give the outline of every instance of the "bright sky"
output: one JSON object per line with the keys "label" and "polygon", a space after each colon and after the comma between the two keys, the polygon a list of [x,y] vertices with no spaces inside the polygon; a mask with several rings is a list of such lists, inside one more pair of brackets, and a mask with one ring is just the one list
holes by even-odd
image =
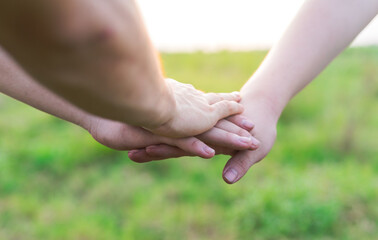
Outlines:
{"label": "bright sky", "polygon": [[[159,50],[164,51],[190,51],[197,50],[212,51],[222,49],[240,50],[261,49],[268,49],[278,39],[305,0],[188,0],[136,0],[139,4],[152,40]],[[376,18],[362,33],[355,41],[353,45],[378,45],[378,18]]]}

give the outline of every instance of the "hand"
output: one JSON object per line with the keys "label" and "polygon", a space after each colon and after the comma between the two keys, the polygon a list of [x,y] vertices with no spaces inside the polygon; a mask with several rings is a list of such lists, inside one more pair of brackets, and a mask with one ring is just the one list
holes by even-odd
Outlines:
{"label": "hand", "polygon": [[181,137],[194,136],[205,132],[211,129],[220,120],[232,115],[238,114],[243,112],[243,108],[241,104],[237,103],[241,100],[239,93],[222,93],[218,94],[212,93],[204,93],[195,89],[191,84],[184,84],[171,79],[166,79],[167,85],[172,91],[175,101],[175,107],[173,117],[162,125],[154,128],[149,127],[148,130],[155,134],[170,137]]}
{"label": "hand", "polygon": [[[248,98],[244,96],[241,102],[245,108],[243,115],[254,122],[256,126],[252,129],[251,134],[260,141],[260,146],[254,151],[249,150],[239,151],[224,147],[224,145],[218,145],[214,148],[217,154],[225,154],[233,156],[227,163],[223,171],[223,179],[228,183],[232,184],[240,180],[246,173],[251,166],[260,161],[267,155],[273,146],[276,138],[276,126],[279,114],[274,111],[270,102],[263,96],[253,96]],[[135,161],[144,162],[188,155],[192,155],[176,147],[163,145],[148,147],[134,154],[128,156]]]}
{"label": "hand", "polygon": [[[190,137],[178,139],[174,139],[155,135],[141,128],[128,125],[122,123],[100,118],[99,117],[89,116],[82,124],[98,142],[108,147],[118,150],[126,150],[142,148],[152,145],[161,144],[165,144],[182,149],[189,155],[197,155],[206,158],[210,158],[214,156],[214,150],[208,146],[202,141],[194,137]],[[253,124],[247,119],[239,115],[229,117],[229,120],[222,120],[212,129],[201,135],[203,139],[209,143],[216,142],[224,146],[231,146],[238,150],[247,149],[254,149],[258,147],[258,141],[252,137],[247,130],[251,130],[253,128]],[[136,161],[140,162],[144,161]]]}
{"label": "hand", "polygon": [[261,143],[258,149],[251,151],[248,150],[236,152],[227,163],[223,171],[223,179],[230,184],[234,183],[240,180],[252,166],[262,160],[270,151],[273,146],[276,139],[277,129],[277,123],[279,116],[272,108],[270,102],[263,98],[254,97],[248,100],[247,97],[243,103],[246,109],[243,115],[252,120],[257,126],[250,132],[253,136],[260,140]]}

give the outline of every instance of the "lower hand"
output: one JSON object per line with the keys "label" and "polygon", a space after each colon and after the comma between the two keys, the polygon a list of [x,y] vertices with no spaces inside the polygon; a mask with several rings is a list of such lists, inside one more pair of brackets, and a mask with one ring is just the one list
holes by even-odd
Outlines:
{"label": "lower hand", "polygon": [[252,129],[254,125],[247,118],[237,115],[224,120],[219,121],[215,127],[197,137],[190,137],[175,139],[155,135],[141,128],[93,116],[89,116],[82,125],[88,130],[95,140],[104,145],[113,149],[120,150],[127,150],[144,148],[152,145],[154,146],[163,144],[174,147],[183,151],[188,155],[194,155],[206,158],[214,157],[215,151],[207,145],[217,142],[221,146],[230,146],[235,149],[240,150],[258,148],[259,142],[250,135],[248,131]]}
{"label": "lower hand", "polygon": [[221,93],[217,94],[213,93],[204,93],[196,89],[191,84],[184,84],[171,79],[166,79],[166,83],[171,90],[175,100],[175,109],[171,109],[173,113],[171,118],[160,126],[154,127],[145,127],[151,132],[158,135],[177,138],[180,137],[194,136],[205,132],[211,129],[220,120],[233,115],[242,113],[243,109],[242,105],[238,103],[241,99],[239,93]]}
{"label": "lower hand", "polygon": [[270,103],[265,99],[257,98],[249,99],[251,100],[246,99],[244,104],[246,109],[243,115],[255,122],[256,126],[251,132],[252,135],[258,139],[261,143],[259,148],[253,151],[246,150],[235,153],[227,163],[223,171],[223,178],[227,183],[232,184],[240,180],[253,165],[265,158],[273,146],[276,139],[277,129],[277,123],[279,116],[273,109]]}

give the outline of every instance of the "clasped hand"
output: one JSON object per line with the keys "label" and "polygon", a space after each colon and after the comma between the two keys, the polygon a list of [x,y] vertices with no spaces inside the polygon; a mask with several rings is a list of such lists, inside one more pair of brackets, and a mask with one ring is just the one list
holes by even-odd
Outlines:
{"label": "clasped hand", "polygon": [[[171,122],[154,133],[145,129],[93,116],[89,119],[88,130],[99,143],[117,150],[129,150],[129,158],[135,162],[142,163],[170,158],[175,158],[183,156],[198,156],[204,158],[210,158],[217,154],[224,154],[233,156],[227,164],[223,172],[223,177],[226,182],[233,183],[239,180],[255,162],[259,161],[268,153],[274,142],[276,119],[267,110],[265,101],[256,101],[248,104],[236,93],[204,93],[197,90],[192,86],[168,80],[176,98],[177,114],[172,118]],[[193,135],[188,137],[174,138],[155,134],[160,132],[168,136],[171,129],[180,129],[180,134]],[[259,140],[265,140],[262,147]],[[258,123],[258,127],[254,128],[254,123]],[[247,110],[241,115],[243,108]],[[218,121],[217,118],[226,117]]]}

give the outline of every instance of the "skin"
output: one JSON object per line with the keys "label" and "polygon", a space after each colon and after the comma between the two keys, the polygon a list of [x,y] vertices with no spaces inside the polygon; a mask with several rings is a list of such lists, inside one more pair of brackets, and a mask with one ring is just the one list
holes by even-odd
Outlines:
{"label": "skin", "polygon": [[149,38],[140,13],[134,0],[111,0],[107,1],[97,0],[60,0],[52,1],[46,0],[24,1],[0,1],[0,44],[34,80],[74,105],[91,114],[107,119],[145,128],[153,133],[169,137],[186,137],[198,135],[209,130],[221,119],[243,112],[243,108],[238,102],[241,98],[236,94],[224,94],[220,97],[198,91],[194,87],[171,80],[166,80],[162,73],[158,55]]}
{"label": "skin", "polygon": [[[215,134],[206,136],[218,136],[208,141],[218,153],[232,155],[224,170],[223,175],[226,182],[233,183],[241,179],[251,166],[260,161],[268,154],[274,143],[276,135],[276,124],[282,111],[291,98],[304,87],[324,69],[354,38],[369,22],[378,13],[378,2],[371,0],[335,0],[331,2],[324,0],[308,0],[277,45],[272,49],[258,70],[241,90],[243,98],[241,103],[245,108],[244,116],[252,120],[257,124],[250,133],[261,141],[259,149],[253,151],[247,150],[237,151],[227,148],[228,144],[223,144],[221,135]],[[83,125],[99,142],[116,149],[142,148],[138,150],[129,151],[129,155],[134,161],[143,162],[187,155],[205,155],[198,139],[205,136],[199,136],[191,141],[187,140],[187,148],[176,143],[180,141],[164,138],[157,139],[142,131],[133,129],[128,125],[116,121],[84,115],[79,118],[75,109],[67,110],[66,114],[51,112],[61,118]],[[49,112],[49,108],[45,104],[49,101],[44,101],[38,96],[49,95],[50,91],[38,91],[30,82],[19,85],[25,87],[20,89],[14,79],[10,82],[0,81],[0,88],[7,94]],[[222,130],[231,124],[245,126],[239,115],[240,120],[218,121],[216,128]],[[46,99],[56,101],[53,107],[62,106],[66,103],[50,96]],[[127,134],[131,134],[132,138],[123,137]],[[233,133],[232,127],[227,134]],[[110,129],[111,131],[100,131],[104,129]],[[217,98],[222,98],[218,94]],[[35,96],[30,98],[26,96]]]}
{"label": "skin", "polygon": [[[344,49],[350,44],[353,40],[378,13],[378,0],[307,0],[280,40],[271,50],[258,69],[241,90],[242,100],[245,110],[243,114],[254,122],[256,126],[251,132],[253,136],[260,140],[261,144],[257,150],[253,151],[247,150],[237,152],[214,148],[219,153],[225,153],[232,156],[224,168],[223,177],[226,182],[231,184],[240,180],[252,166],[263,159],[273,147],[276,137],[277,122],[284,108],[291,99],[308,84]],[[162,145],[144,149],[136,152],[132,151],[128,155],[135,160],[144,162],[172,157],[178,157],[187,155],[184,150],[170,146]]]}
{"label": "skin", "polygon": [[[0,48],[0,92],[14,98],[40,110],[80,126],[89,132],[99,143],[116,150],[128,150],[138,148],[143,148],[150,145],[161,144],[168,144],[185,150],[187,154],[196,155],[206,158],[210,158],[214,156],[214,150],[208,146],[216,142],[222,146],[231,146],[236,150],[255,149],[259,146],[259,142],[248,133],[254,126],[252,122],[239,114],[220,121],[210,130],[195,137],[190,137],[175,139],[156,135],[142,128],[133,126],[116,121],[102,118],[88,113],[73,105],[39,84],[18,65],[5,51]],[[227,97],[229,94],[208,94],[213,98],[220,98]]]}

